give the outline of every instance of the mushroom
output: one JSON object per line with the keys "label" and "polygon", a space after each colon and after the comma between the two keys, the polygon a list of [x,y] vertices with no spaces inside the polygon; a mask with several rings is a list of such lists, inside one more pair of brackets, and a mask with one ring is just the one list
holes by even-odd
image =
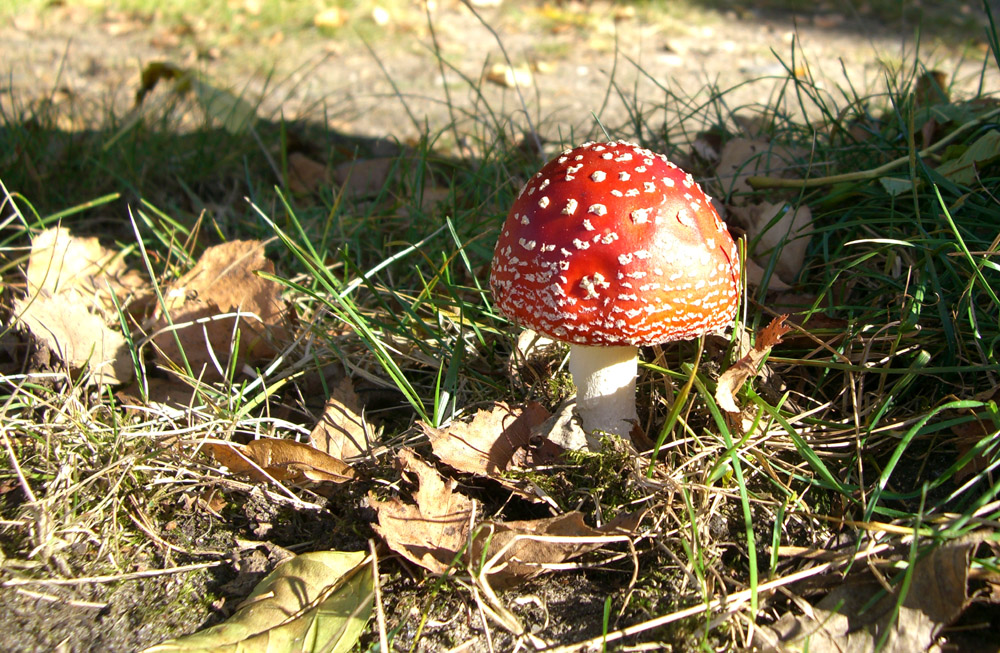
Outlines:
{"label": "mushroom", "polygon": [[548,163],[522,188],[505,222],[495,249],[490,281],[497,308],[513,321],[571,345],[569,368],[577,388],[577,409],[592,448],[598,448],[601,433],[614,434],[627,439],[637,422],[635,399],[638,347],[698,337],[725,328],[735,317],[741,293],[740,268],[736,245],[711,202],[691,176],[659,154],[626,141],[602,143],[590,142],[566,151]]}

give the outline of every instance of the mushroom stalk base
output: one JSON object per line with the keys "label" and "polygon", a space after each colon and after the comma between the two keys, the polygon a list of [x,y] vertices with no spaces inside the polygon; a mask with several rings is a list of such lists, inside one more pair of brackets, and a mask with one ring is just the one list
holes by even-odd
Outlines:
{"label": "mushroom stalk base", "polygon": [[637,348],[633,346],[596,346],[571,345],[569,368],[577,389],[577,408],[591,450],[599,450],[602,434],[615,434],[627,440],[637,418],[635,392],[637,372]]}

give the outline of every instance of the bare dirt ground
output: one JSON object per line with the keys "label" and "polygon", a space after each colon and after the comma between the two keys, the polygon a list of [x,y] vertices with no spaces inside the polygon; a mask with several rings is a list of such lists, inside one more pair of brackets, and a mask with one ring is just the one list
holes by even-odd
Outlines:
{"label": "bare dirt ground", "polygon": [[[533,127],[546,138],[569,140],[598,132],[595,118],[608,127],[618,127],[667,104],[658,121],[678,130],[678,117],[694,109],[714,89],[735,89],[726,95],[731,109],[768,103],[787,66],[812,77],[837,100],[845,87],[863,95],[884,85],[885,69],[913,58],[916,30],[912,24],[888,24],[881,17],[823,10],[808,14],[762,10],[638,13],[632,8],[595,3],[555,10],[529,5],[513,10],[503,5],[472,10],[457,2],[442,2],[427,16],[416,6],[377,25],[369,15],[352,18],[330,36],[310,25],[269,25],[255,31],[230,25],[222,27],[201,16],[179,23],[152,16],[86,10],[69,5],[22,15],[0,29],[0,48],[9,95],[25,103],[41,97],[71,97],[94,106],[98,116],[112,108],[123,114],[132,103],[142,66],[158,60],[196,67],[237,92],[261,101],[261,114],[289,119],[326,117],[340,132],[408,141],[427,127],[433,132],[463,117],[482,117],[490,111],[516,121],[515,130]],[[996,88],[995,69],[980,79],[986,47],[978,3],[956,3],[946,18],[935,17],[923,27],[922,59],[945,73],[958,92],[974,90],[980,83]],[[507,62],[532,73],[529,83],[520,89],[481,81],[494,65]],[[252,13],[241,17],[253,27]]]}
{"label": "bare dirt ground", "polygon": [[[730,110],[772,104],[789,67],[838,98],[846,87],[864,95],[885,85],[885,70],[911,60],[915,45],[913,24],[888,24],[874,14],[836,12],[821,5],[807,15],[778,10],[655,12],[605,4],[541,6],[480,6],[474,11],[460,3],[442,0],[428,16],[418,5],[376,21],[372,14],[356,15],[329,33],[310,23],[255,25],[254,3],[237,3],[232,25],[199,16],[173,20],[157,14],[123,13],[66,4],[18,13],[0,27],[0,109],[9,118],[40,101],[73,105],[63,128],[70,132],[114,115],[124,116],[133,105],[141,71],[149,62],[166,61],[201,70],[219,83],[260,101],[259,114],[273,118],[325,120],[342,133],[408,142],[430,129],[450,145],[465,132],[484,129],[487,136],[502,129],[517,137],[531,129],[552,141],[580,141],[600,133],[599,123],[638,138],[652,128],[675,135],[701,127],[704,114],[687,126],[683,120],[719,89],[736,89],[725,96]],[[255,557],[202,573],[195,581],[169,576],[107,586],[99,584],[0,592],[0,623],[9,633],[4,650],[134,650],[221,620],[230,608],[277,559],[258,550]],[[927,25],[921,45],[922,60],[946,74],[956,96],[1000,87],[995,66],[982,68],[987,52],[977,3],[953,3],[950,10]],[[569,641],[599,633],[602,590],[585,577],[561,578],[536,591],[547,596],[554,620],[576,627],[566,630]],[[196,547],[228,551],[238,538],[253,539],[260,524],[280,521],[272,514],[258,514],[252,500],[238,514],[226,514],[228,532],[209,521],[174,525]],[[435,618],[423,635],[421,651],[461,643],[475,618],[458,603],[443,601]],[[306,537],[335,548],[325,524],[300,516],[268,540],[287,547]],[[384,589],[390,617],[419,612],[422,603],[413,599],[414,580],[405,578]],[[508,62],[531,73],[520,88],[483,80],[495,65]],[[205,588],[224,598],[209,608],[199,598]],[[396,642],[407,646],[417,633],[403,631]],[[800,111],[791,97],[784,108],[793,113]]]}

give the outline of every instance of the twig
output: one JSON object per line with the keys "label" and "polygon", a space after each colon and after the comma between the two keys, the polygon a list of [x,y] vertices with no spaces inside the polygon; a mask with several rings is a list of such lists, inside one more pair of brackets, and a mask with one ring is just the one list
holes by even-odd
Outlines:
{"label": "twig", "polygon": [[[747,183],[756,190],[767,188],[807,188],[853,181],[864,181],[877,178],[911,160],[909,154],[872,169],[822,177],[816,177],[804,180],[759,176],[752,176],[747,179]],[[940,149],[954,140],[960,135],[1000,114],[1000,109],[995,109],[982,116],[966,123],[928,147],[916,153],[916,157],[923,158]]]}
{"label": "twig", "polygon": [[13,579],[0,583],[0,587],[11,587],[29,585],[71,586],[92,583],[107,583],[140,579],[172,574],[181,573],[219,566],[226,564],[228,560],[216,561],[186,565],[163,569],[135,572],[124,574],[97,576],[63,579]]}
{"label": "twig", "polygon": [[372,559],[372,565],[373,583],[378,629],[379,637],[380,651],[389,653],[390,649],[388,643],[385,618],[381,594],[377,554],[374,541],[370,539],[368,541]]}
{"label": "twig", "polygon": [[19,588],[14,591],[29,598],[56,603],[60,603],[76,607],[103,610],[109,605],[107,603],[92,602],[74,599],[66,599],[66,598]]}

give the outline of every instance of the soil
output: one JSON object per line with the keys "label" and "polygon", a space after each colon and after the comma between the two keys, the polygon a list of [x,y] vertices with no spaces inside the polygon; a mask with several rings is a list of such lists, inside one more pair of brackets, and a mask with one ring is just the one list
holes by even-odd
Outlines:
{"label": "soil", "polygon": [[[600,134],[599,123],[614,129],[636,123],[677,134],[704,126],[683,121],[707,97],[708,87],[736,88],[725,101],[731,109],[770,103],[787,65],[809,74],[835,97],[848,81],[860,94],[884,84],[883,65],[904,62],[914,49],[912,24],[890,25],[873,15],[834,12],[819,4],[807,15],[778,9],[698,10],[683,16],[614,9],[608,5],[556,5],[564,19],[554,19],[537,6],[478,6],[479,17],[460,3],[441,0],[432,14],[433,35],[420,8],[409,7],[380,27],[368,17],[357,18],[368,45],[347,25],[326,34],[311,25],[263,26],[256,30],[223,25],[195,17],[180,21],[153,14],[102,11],[70,3],[16,14],[0,27],[0,109],[5,117],[20,115],[36,101],[66,102],[86,109],[65,127],[79,130],[88,121],[127,114],[133,104],[142,67],[157,60],[200,69],[211,78],[259,100],[261,115],[308,120],[323,116],[340,133],[410,142],[429,126],[433,133],[459,121],[463,130],[489,135],[502,130],[517,137],[532,130],[550,141],[577,141]],[[242,576],[233,562],[198,572],[115,583],[49,587],[0,588],[0,616],[5,651],[131,651],[219,622],[259,576],[281,558],[269,551]],[[925,26],[922,57],[954,80],[955,94],[972,93],[981,82],[985,88],[1000,89],[994,65],[979,79],[986,50],[979,2],[947,2],[948,18]],[[522,610],[529,625],[546,626],[545,637],[570,642],[599,634],[608,581],[585,574],[565,574],[550,582],[523,588],[520,595],[539,601]],[[432,605],[418,650],[443,650],[472,640],[471,650],[488,650],[478,612],[462,592],[444,593]],[[200,547],[231,551],[258,534],[270,517],[259,515],[250,500],[237,520],[190,526],[192,533],[211,528],[215,542],[197,541]],[[386,575],[387,619],[398,624],[425,609],[426,585]],[[505,53],[516,66],[528,65],[533,82],[520,90],[481,80],[494,63],[504,63]],[[405,650],[417,633],[405,625],[396,637]],[[510,650],[513,641],[495,641],[496,650]],[[252,3],[246,2],[245,22],[253,23]],[[493,123],[488,109],[505,118]],[[627,128],[619,133],[648,136]]]}
{"label": "soil", "polygon": [[[381,27],[364,15],[327,35],[309,25],[266,26],[256,30],[216,24],[206,17],[185,17],[180,23],[140,13],[94,12],[71,4],[20,16],[0,29],[0,44],[9,92],[0,93],[0,104],[65,96],[122,116],[132,106],[142,67],[158,60],[193,67],[249,98],[261,99],[261,115],[288,119],[326,117],[338,131],[359,136],[413,140],[428,126],[433,134],[463,116],[472,116],[487,130],[524,131],[532,127],[549,140],[572,141],[600,134],[598,123],[614,129],[635,121],[635,115],[657,114],[651,125],[669,125],[672,134],[682,127],[681,118],[707,99],[708,89],[730,89],[726,104],[732,109],[768,103],[788,67],[811,76],[835,98],[847,84],[861,94],[884,85],[884,65],[898,65],[914,53],[914,24],[889,22],[885,17],[831,11],[821,3],[808,13],[746,7],[719,12],[701,8],[679,15],[668,7],[663,14],[629,11],[600,4],[568,5],[555,17],[532,4],[515,10],[500,4],[478,8],[478,16],[459,2],[441,1],[432,14],[433,33],[418,6],[399,12]],[[938,2],[938,15],[922,24],[921,58],[945,73],[960,93],[975,90],[987,48],[980,2]],[[532,70],[532,84],[519,90],[481,81],[492,66],[506,61]],[[488,109],[515,122],[511,125],[487,124]],[[996,69],[991,67],[984,87],[996,88]]]}

